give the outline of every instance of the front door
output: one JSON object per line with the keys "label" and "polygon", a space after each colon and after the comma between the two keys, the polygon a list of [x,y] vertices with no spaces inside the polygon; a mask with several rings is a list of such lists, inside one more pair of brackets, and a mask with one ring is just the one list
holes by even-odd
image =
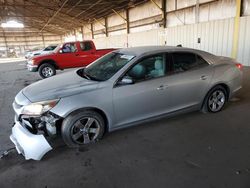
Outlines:
{"label": "front door", "polygon": [[134,82],[133,84],[123,85],[118,85],[114,87],[113,92],[113,101],[116,120],[115,126],[118,127],[124,124],[137,121],[158,115],[168,111],[168,107],[170,103],[169,94],[167,87],[167,79],[166,75],[168,72],[168,65],[165,54],[159,54],[150,56],[143,59],[138,62],[125,74],[124,78],[132,78]]}
{"label": "front door", "polygon": [[64,44],[58,55],[58,56],[55,57],[59,59],[56,59],[56,60],[60,67],[68,68],[75,67],[79,67],[81,66],[81,62],[79,56],[80,55],[76,45],[76,43],[67,43],[65,44]]}

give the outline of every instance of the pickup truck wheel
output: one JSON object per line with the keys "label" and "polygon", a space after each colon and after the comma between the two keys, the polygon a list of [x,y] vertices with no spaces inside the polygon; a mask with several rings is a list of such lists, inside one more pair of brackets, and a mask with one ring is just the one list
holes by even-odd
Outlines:
{"label": "pickup truck wheel", "polygon": [[46,78],[53,76],[56,74],[56,70],[54,66],[50,64],[46,63],[45,63],[40,66],[38,72],[39,70],[39,74],[43,79]]}
{"label": "pickup truck wheel", "polygon": [[94,111],[87,110],[85,111],[80,112],[70,115],[63,121],[61,129],[62,137],[65,143],[70,147],[78,147],[82,145],[92,143],[97,141],[102,138],[104,133],[105,127],[105,125],[103,117],[98,113]]}

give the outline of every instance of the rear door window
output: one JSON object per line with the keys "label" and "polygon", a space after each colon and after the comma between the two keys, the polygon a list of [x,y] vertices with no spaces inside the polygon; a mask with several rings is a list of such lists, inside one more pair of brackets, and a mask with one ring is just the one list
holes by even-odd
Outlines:
{"label": "rear door window", "polygon": [[172,58],[173,62],[172,65],[172,69],[173,73],[185,72],[186,71],[203,67],[208,65],[208,63],[200,56],[193,53],[185,52],[174,52],[176,53],[172,53]]}
{"label": "rear door window", "polygon": [[93,49],[91,43],[92,42],[80,42],[80,45],[81,51],[88,51]]}

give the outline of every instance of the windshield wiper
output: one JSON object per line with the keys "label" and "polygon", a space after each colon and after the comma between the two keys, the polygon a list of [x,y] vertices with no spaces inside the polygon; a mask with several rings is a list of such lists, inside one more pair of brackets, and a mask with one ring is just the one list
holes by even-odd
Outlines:
{"label": "windshield wiper", "polygon": [[90,77],[85,73],[85,69],[82,69],[81,73],[82,71],[81,76],[87,79],[88,80],[90,80]]}
{"label": "windshield wiper", "polygon": [[85,72],[85,69],[83,69],[83,73],[82,76],[87,79],[90,80],[98,81],[102,81],[103,80],[97,79],[97,78],[92,76]]}
{"label": "windshield wiper", "polygon": [[90,79],[90,80],[99,81],[104,81],[102,80],[101,80],[88,74],[86,75],[86,72],[85,75],[86,76]]}

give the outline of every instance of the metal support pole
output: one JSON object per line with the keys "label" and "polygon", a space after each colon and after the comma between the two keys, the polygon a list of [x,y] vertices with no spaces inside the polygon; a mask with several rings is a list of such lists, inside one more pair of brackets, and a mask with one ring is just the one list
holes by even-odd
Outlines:
{"label": "metal support pole", "polygon": [[108,21],[106,16],[105,18],[105,32],[107,38],[108,36]]}
{"label": "metal support pole", "polygon": [[81,26],[81,30],[82,38],[82,42],[84,39],[84,33],[83,26]]}
{"label": "metal support pole", "polygon": [[94,39],[94,34],[93,27],[93,23],[91,23],[91,31],[92,39]]}
{"label": "metal support pole", "polygon": [[162,19],[163,23],[163,28],[166,28],[167,23],[167,19],[166,6],[166,0],[162,0],[162,7],[163,21]]}
{"label": "metal support pole", "polygon": [[163,26],[165,29],[166,25],[166,0],[162,0],[162,7],[159,6],[155,1],[156,0],[149,0],[161,11]]}
{"label": "metal support pole", "polygon": [[3,34],[4,40],[6,51],[6,58],[8,55],[8,46],[5,33],[4,28],[3,30]]}
{"label": "metal support pole", "polygon": [[45,42],[43,33],[42,32],[42,37],[43,47],[45,47]]}
{"label": "metal support pole", "polygon": [[199,17],[200,12],[199,8],[200,10],[200,5],[199,0],[196,0],[195,14],[195,22],[198,23],[199,23]]}
{"label": "metal support pole", "polygon": [[129,9],[126,9],[126,26],[127,34],[131,33],[130,32],[130,28],[129,17]]}
{"label": "metal support pole", "polygon": [[236,15],[234,21],[234,28],[233,41],[233,45],[231,57],[233,58],[237,58],[238,47],[239,37],[239,28],[241,9],[242,0],[236,0]]}
{"label": "metal support pole", "polygon": [[75,40],[76,42],[77,40],[76,30],[74,28],[74,32]]}

